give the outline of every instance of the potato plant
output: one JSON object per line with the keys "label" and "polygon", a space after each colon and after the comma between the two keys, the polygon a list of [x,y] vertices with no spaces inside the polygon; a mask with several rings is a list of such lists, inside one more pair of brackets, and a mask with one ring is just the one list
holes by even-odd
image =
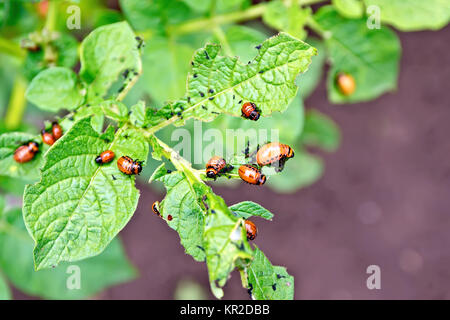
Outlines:
{"label": "potato plant", "polygon": [[[0,138],[0,187],[13,192],[18,180],[28,181],[23,193],[23,208],[5,208],[4,199],[0,196],[0,296],[9,297],[6,278],[25,292],[49,298],[77,298],[89,296],[107,286],[134,278],[135,271],[125,258],[117,235],[131,219],[136,209],[140,194],[136,186],[136,176],[119,171],[117,160],[124,155],[141,162],[150,184],[161,182],[167,193],[158,206],[159,214],[178,235],[186,253],[196,261],[206,263],[212,293],[218,298],[223,297],[223,288],[233,270],[239,269],[243,286],[254,299],[294,299],[294,280],[284,267],[273,265],[264,253],[247,239],[245,220],[254,216],[270,220],[275,215],[251,200],[229,205],[213,191],[203,168],[197,168],[175,150],[168,138],[173,127],[186,126],[190,131],[193,118],[215,129],[240,128],[280,128],[280,141],[293,147],[297,155],[286,164],[286,169],[268,177],[268,185],[280,192],[291,192],[318,179],[322,171],[322,160],[306,151],[310,145],[331,152],[339,146],[339,129],[329,117],[313,108],[304,112],[303,101],[314,89],[321,76],[324,62],[330,63],[327,79],[328,99],[334,103],[352,103],[370,100],[396,88],[401,47],[396,34],[385,23],[404,31],[441,28],[449,22],[449,7],[446,1],[434,0],[427,4],[418,0],[334,0],[314,11],[310,5],[330,1],[310,0],[273,1],[254,4],[246,0],[181,0],[121,0],[120,11],[107,9],[98,1],[77,3],[87,16],[83,22],[89,24],[90,33],[76,34],[81,43],[65,28],[65,20],[60,17],[72,2],[68,1],[51,1],[38,4],[14,4],[12,8],[2,7],[0,18],[4,26],[16,26],[20,33],[15,39],[0,33],[0,50],[16,77],[14,83],[4,83],[12,91]],[[51,132],[53,119],[61,126],[64,135],[50,146],[44,143],[41,134],[21,122],[26,104],[25,99],[46,114],[45,130]],[[83,290],[70,292],[63,290],[66,278],[65,267],[74,261],[86,272]],[[32,141],[40,147],[30,160],[20,164],[14,156],[16,149]],[[261,119],[251,122],[241,117],[242,103],[248,101],[257,104]],[[381,25],[375,29],[368,26],[369,9],[375,6],[381,10]],[[107,149],[116,154],[112,162],[98,164],[95,159]],[[265,26],[251,27],[236,24],[261,18]],[[238,168],[241,163],[233,163],[234,167],[227,175],[229,179],[239,179]],[[31,13],[31,23],[15,20],[23,18]],[[309,37],[310,30],[321,39]],[[108,268],[108,275],[101,274],[102,268]],[[267,27],[276,30],[269,36]]]}

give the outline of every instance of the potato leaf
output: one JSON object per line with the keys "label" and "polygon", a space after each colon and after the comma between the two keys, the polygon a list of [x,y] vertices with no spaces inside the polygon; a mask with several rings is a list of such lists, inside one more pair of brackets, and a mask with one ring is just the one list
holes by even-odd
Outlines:
{"label": "potato leaf", "polygon": [[63,67],[54,67],[40,72],[31,82],[26,92],[26,98],[31,102],[43,110],[55,112],[62,109],[73,110],[83,103],[84,99],[84,90],[79,82],[76,74],[70,69]]}
{"label": "potato leaf", "polygon": [[[132,280],[136,275],[136,271],[127,259],[119,239],[114,239],[104,252],[97,256],[75,263],[64,263],[55,268],[34,272],[32,255],[33,247],[33,242],[27,233],[20,209],[13,209],[5,214],[4,220],[0,222],[8,225],[7,231],[0,231],[0,268],[13,285],[29,295],[38,296],[48,299],[86,299],[109,286]],[[79,267],[81,279],[81,288],[76,290],[69,290],[66,283],[71,274],[67,272],[70,265]]]}
{"label": "potato leaf", "polygon": [[[396,89],[401,49],[400,43],[395,33],[386,27],[379,29],[368,29],[365,19],[347,19],[340,16],[332,6],[324,6],[315,15],[316,21],[324,31],[326,36],[325,42],[332,66],[328,73],[327,85],[329,99],[335,103],[358,102],[373,99],[388,91]],[[344,96],[335,85],[336,77],[340,71],[349,74],[355,79],[356,89],[350,96]]]}
{"label": "potato leaf", "polygon": [[245,219],[247,219],[253,216],[258,216],[267,220],[272,220],[273,216],[273,214],[269,211],[260,205],[254,202],[250,201],[244,201],[233,205],[229,207],[231,211],[239,217]]}
{"label": "potato leaf", "polygon": [[[168,174],[163,163],[155,172],[150,180],[161,181],[167,189],[167,193],[164,199],[160,204],[160,213],[170,227],[178,232],[181,244],[185,247],[186,253],[190,255],[197,261],[205,261],[205,251],[203,247],[203,237],[205,208],[201,206],[192,181],[188,180],[183,172],[178,171]],[[170,215],[172,220],[166,218]]]}
{"label": "potato leaf", "polygon": [[[117,167],[116,161],[121,156],[127,155],[135,159],[147,159],[148,145],[139,132],[133,129],[121,128],[115,133],[112,127],[108,128],[104,134],[100,135],[91,127],[91,118],[84,118],[76,123],[47,153],[40,180],[37,184],[26,186],[24,198],[24,217],[27,228],[36,244],[34,252],[36,270],[56,265],[62,261],[75,261],[99,254],[126,224],[136,209],[139,193],[134,186],[134,177],[121,173]],[[102,151],[110,149],[116,153],[116,159],[108,164],[98,165],[94,160]]]}
{"label": "potato leaf", "polygon": [[260,249],[256,247],[253,262],[245,269],[245,273],[248,279],[243,283],[247,282],[249,291],[253,298],[257,300],[292,300],[294,297],[294,278],[287,273],[286,268],[278,266],[273,266]]}
{"label": "potato leaf", "polygon": [[87,102],[91,103],[100,102],[107,93],[112,84],[117,80],[120,74],[126,70],[133,71],[140,69],[140,53],[138,47],[138,43],[132,30],[126,22],[120,22],[97,28],[84,39],[81,45],[81,65],[80,76],[82,80],[88,84]]}

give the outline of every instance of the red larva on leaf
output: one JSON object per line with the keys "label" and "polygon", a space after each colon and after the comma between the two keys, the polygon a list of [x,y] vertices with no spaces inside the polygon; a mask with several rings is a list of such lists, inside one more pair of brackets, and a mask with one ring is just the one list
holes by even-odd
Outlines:
{"label": "red larva on leaf", "polygon": [[244,181],[250,184],[257,185],[263,185],[266,181],[266,177],[255,167],[251,165],[246,164],[241,166],[240,167],[238,171],[240,178]]}
{"label": "red larva on leaf", "polygon": [[30,161],[34,158],[35,154],[39,151],[39,147],[37,143],[33,141],[32,142],[28,142],[28,143],[17,148],[14,153],[13,157],[16,162],[21,163],[25,163]]}
{"label": "red larva on leaf", "polygon": [[251,102],[246,102],[242,105],[241,112],[242,116],[247,119],[254,120],[252,121],[256,121],[259,119],[260,115],[260,113],[257,108],[255,104]]}

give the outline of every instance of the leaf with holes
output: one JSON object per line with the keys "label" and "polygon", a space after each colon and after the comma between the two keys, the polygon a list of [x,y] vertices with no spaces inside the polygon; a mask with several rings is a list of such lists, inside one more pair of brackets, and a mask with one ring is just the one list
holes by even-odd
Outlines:
{"label": "leaf with holes", "polygon": [[[265,41],[258,47],[259,51],[255,59],[245,65],[236,57],[219,56],[220,46],[216,44],[209,44],[195,53],[192,63],[193,67],[188,77],[187,92],[187,98],[166,106],[158,111],[157,115],[161,118],[168,115],[174,117],[170,121],[179,120],[175,124],[182,124],[185,119],[194,118],[204,121],[210,121],[223,113],[239,117],[241,113],[241,108],[244,101],[253,101],[260,110],[262,116],[267,116],[276,111],[283,112],[295,96],[298,89],[294,82],[298,74],[306,71],[311,61],[311,57],[316,54],[316,49],[304,42],[292,37],[285,33],[281,33]],[[182,112],[175,116],[178,112]]]}
{"label": "leaf with holes", "polygon": [[199,204],[198,196],[195,191],[194,182],[187,179],[183,172],[177,171],[169,174],[163,163],[152,175],[151,181],[161,181],[167,190],[167,193],[164,199],[160,204],[159,210],[162,216],[170,227],[178,232],[181,244],[185,247],[186,253],[190,255],[197,261],[205,261],[205,251],[203,247],[203,237],[205,209]]}
{"label": "leaf with holes", "polygon": [[[24,217],[27,228],[35,242],[34,254],[36,270],[56,265],[62,261],[75,261],[99,254],[127,223],[136,209],[139,192],[134,186],[134,177],[125,175],[118,170],[116,162],[119,157],[127,155],[135,159],[147,159],[148,145],[140,133],[133,129],[119,128],[115,134],[112,126],[100,135],[91,126],[91,118],[84,118],[76,123],[61,139],[56,142],[47,154],[41,173],[41,179],[37,184],[26,186],[24,198]],[[94,160],[103,150],[113,150],[117,157],[109,164],[99,165]]]}
{"label": "leaf with holes", "polygon": [[[107,93],[112,84],[117,80],[120,74],[126,70],[137,71],[140,67],[140,55],[138,47],[138,43],[132,30],[126,22],[120,22],[97,28],[84,39],[81,45],[81,56],[80,54],[81,65],[80,76],[82,80],[88,84],[87,102],[92,103],[100,102]],[[127,73],[134,76],[134,73]]]}

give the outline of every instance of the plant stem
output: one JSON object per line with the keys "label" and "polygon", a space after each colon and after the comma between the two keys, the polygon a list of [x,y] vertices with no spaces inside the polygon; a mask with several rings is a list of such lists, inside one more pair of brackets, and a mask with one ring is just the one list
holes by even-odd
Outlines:
{"label": "plant stem", "polygon": [[264,12],[267,5],[264,3],[260,3],[262,4],[255,5],[247,9],[246,10],[219,15],[209,18],[195,19],[179,25],[169,26],[167,30],[169,34],[175,34],[177,35],[189,33],[202,30],[209,30],[213,29],[218,25],[249,20],[260,17]]}
{"label": "plant stem", "polygon": [[[197,31],[207,30],[211,30],[220,25],[245,21],[255,19],[261,17],[264,13],[268,5],[268,2],[255,5],[245,10],[228,13],[207,18],[196,19],[177,25],[167,27],[167,33],[174,35],[178,35],[190,33]],[[310,5],[327,1],[329,0],[297,0],[298,5]]]}
{"label": "plant stem", "polygon": [[57,16],[58,10],[58,6],[59,2],[57,1],[49,1],[49,5],[46,20],[45,25],[45,29],[47,29],[49,31],[54,31],[56,27]]}
{"label": "plant stem", "polygon": [[0,52],[3,53],[13,56],[21,60],[25,58],[26,54],[26,53],[19,45],[15,43],[10,40],[0,37]]}
{"label": "plant stem", "polygon": [[9,103],[7,111],[5,118],[5,125],[7,129],[12,130],[18,128],[22,120],[22,119],[26,105],[25,93],[26,89],[26,82],[24,78],[20,75],[18,75],[15,80],[14,83]]}

